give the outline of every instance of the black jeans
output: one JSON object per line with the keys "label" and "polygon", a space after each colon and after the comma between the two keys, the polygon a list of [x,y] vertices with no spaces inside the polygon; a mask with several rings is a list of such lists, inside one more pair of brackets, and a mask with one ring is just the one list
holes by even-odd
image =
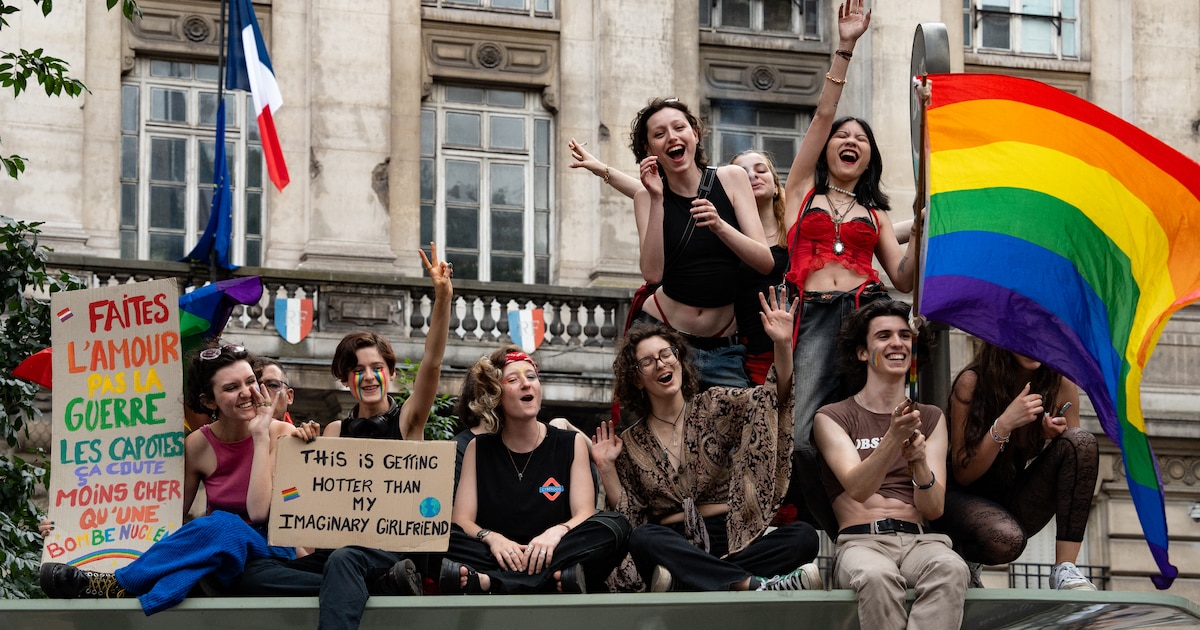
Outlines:
{"label": "black jeans", "polygon": [[637,527],[630,536],[630,553],[644,581],[648,584],[654,567],[661,564],[672,574],[674,590],[693,591],[729,591],[731,586],[752,576],[769,577],[789,572],[814,559],[818,553],[819,540],[815,529],[807,523],[798,521],[790,523],[756,539],[742,551],[722,558],[728,550],[724,515],[705,518],[711,551],[707,552],[693,545],[682,534],[682,523],[675,525],[644,524]]}

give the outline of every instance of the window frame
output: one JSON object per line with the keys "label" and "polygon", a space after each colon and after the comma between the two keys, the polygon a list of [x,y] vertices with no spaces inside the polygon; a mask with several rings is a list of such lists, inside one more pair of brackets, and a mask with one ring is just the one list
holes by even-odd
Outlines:
{"label": "window frame", "polygon": [[[1022,0],[1007,0],[1008,10],[982,6],[989,0],[963,0],[963,46],[966,51],[972,53],[1000,54],[1068,60],[1082,60],[1082,14],[1082,3],[1077,0],[1049,0],[1052,6],[1049,14],[1025,13],[1021,11]],[[1049,22],[1054,31],[1050,38],[1050,52],[1025,50],[1023,46],[1023,29],[1028,21]],[[985,19],[989,16],[1008,16],[1008,47],[988,46],[984,44]],[[1073,53],[1064,53],[1064,28],[1073,35]],[[1063,10],[1066,3],[1073,5],[1073,17],[1065,16]],[[998,4],[997,0],[992,0],[991,4]]]}
{"label": "window frame", "polygon": [[421,0],[422,6],[444,9],[493,12],[520,15],[537,18],[553,18],[557,16],[556,5],[556,0],[521,0],[525,8],[497,7],[492,5],[497,2],[502,2],[506,0],[475,0],[476,4],[472,4],[469,0]]}
{"label": "window frame", "polygon": [[[432,153],[426,145],[426,130],[422,127],[421,162],[432,161],[432,197],[423,182],[420,194],[421,214],[420,238],[433,238],[448,261],[456,255],[476,255],[478,263],[476,281],[496,281],[493,257],[514,252],[496,249],[492,233],[494,212],[512,212],[513,206],[493,204],[491,184],[493,166],[518,165],[523,171],[521,278],[518,282],[525,284],[549,284],[554,255],[553,204],[555,197],[554,142],[554,116],[540,105],[540,93],[517,86],[488,85],[437,84],[422,109],[422,125],[432,119],[434,127]],[[470,162],[478,165],[477,233],[474,249],[453,246],[447,238],[447,221],[448,207],[447,196],[447,163],[453,161]],[[448,101],[446,97],[446,88],[464,88],[485,90],[491,89],[523,93],[526,102],[521,107]],[[518,117],[524,120],[524,149],[509,149],[484,146],[489,140],[491,121],[494,116]],[[448,143],[446,115],[457,113],[480,114],[480,147]],[[545,170],[545,207],[539,207],[538,170]],[[539,156],[538,136],[545,131],[544,162]],[[539,251],[539,230],[545,230],[545,251]],[[424,222],[432,220],[432,231]],[[427,166],[421,165],[423,175]]]}
{"label": "window frame", "polygon": [[[749,27],[727,26],[721,23],[723,3],[727,0],[699,0],[698,4],[700,29],[714,32],[737,33],[793,38],[798,37],[807,41],[822,41],[822,11],[820,2],[812,0],[802,0],[799,4],[794,1],[789,2],[793,10],[790,24],[788,30],[769,30],[764,27],[765,14],[764,7],[764,0],[746,0],[749,4]],[[806,5],[810,5],[816,10],[816,16],[810,20],[806,19]]]}
{"label": "window frame", "polygon": [[[709,132],[704,144],[712,149],[709,155],[710,162],[716,164],[726,164],[726,153],[723,149],[723,133],[753,134],[754,140],[751,147],[744,150],[764,151],[768,152],[782,183],[786,181],[792,162],[811,123],[816,107],[787,106],[780,104],[724,99],[715,99],[710,101],[707,116]],[[791,113],[797,117],[797,126],[790,132],[781,127],[766,127],[761,124],[761,112],[768,111]],[[723,111],[729,111],[735,108],[743,108],[755,110],[756,124],[743,124],[721,121]],[[764,147],[764,136],[786,137],[793,140],[793,150],[790,155],[778,155]],[[742,151],[730,152],[731,156]]]}
{"label": "window frame", "polygon": [[[122,256],[145,260],[177,260],[173,257],[154,258],[151,243],[155,235],[183,235],[183,247],[178,257],[184,256],[196,245],[208,221],[201,222],[212,210],[200,207],[206,186],[211,192],[213,181],[200,181],[201,170],[213,170],[201,166],[201,142],[211,142],[215,150],[216,130],[216,111],[211,123],[201,121],[201,94],[218,94],[218,81],[197,78],[197,67],[216,67],[213,63],[201,60],[185,60],[155,57],[139,57],[135,62],[135,69],[124,77],[121,84],[121,129],[119,181],[121,197],[118,227]],[[235,265],[261,266],[265,258],[267,216],[266,167],[254,117],[251,94],[226,89],[226,141],[233,206],[233,220],[229,262]],[[153,143],[163,140],[184,141],[183,228],[151,227],[152,204],[153,164]],[[186,111],[183,121],[152,120],[151,101],[155,88],[186,93]],[[191,65],[190,78],[151,75],[154,62]],[[249,195],[259,195],[258,230],[254,234],[247,224],[248,200]],[[249,156],[255,148],[260,158],[257,186],[247,186]],[[132,177],[125,170],[126,138],[134,138],[137,154]],[[127,128],[125,98],[136,89],[135,129]],[[257,242],[258,259],[247,262],[247,244]],[[127,216],[125,193],[133,186],[132,217]]]}

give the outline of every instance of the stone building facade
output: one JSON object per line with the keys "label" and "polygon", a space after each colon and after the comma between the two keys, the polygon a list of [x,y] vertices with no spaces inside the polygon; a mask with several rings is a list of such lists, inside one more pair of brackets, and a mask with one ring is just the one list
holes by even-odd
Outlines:
{"label": "stone building facade", "polygon": [[[305,402],[315,414],[333,412],[346,401],[321,368],[345,326],[379,324],[410,333],[421,325],[387,287],[372,290],[370,279],[420,277],[416,248],[435,239],[456,263],[457,274],[492,313],[488,287],[498,287],[503,300],[554,294],[551,305],[586,314],[561,324],[562,351],[546,361],[570,377],[550,397],[564,404],[586,399],[591,413],[603,406],[611,335],[570,337],[572,328],[613,327],[612,295],[640,283],[630,202],[589,174],[568,168],[567,140],[575,137],[614,168],[637,174],[627,139],[630,120],[651,96],[674,96],[698,108],[712,129],[705,143],[717,161],[751,146],[771,149],[785,165],[803,135],[836,43],[836,6],[825,0],[342,0],[309,2],[255,1],[285,104],[274,118],[293,182],[281,193],[265,179],[260,147],[245,94],[228,95],[235,204],[234,261],[277,278],[280,295],[318,284],[329,294],[311,343],[292,349],[266,331],[244,331],[259,351],[291,358]],[[193,244],[206,219],[216,93],[220,4],[212,0],[142,0],[142,16],[128,24],[98,0],[57,4],[48,19],[25,9],[0,34],[0,49],[41,47],[67,61],[90,90],[78,99],[47,99],[35,90],[16,100],[0,95],[0,150],[25,156],[30,165],[19,181],[0,183],[0,214],[44,222],[44,241],[77,267],[175,259]],[[1077,94],[1149,132],[1194,159],[1200,159],[1200,6],[1192,0],[915,0],[873,2],[872,31],[859,42],[839,110],[873,122],[886,165],[884,180],[901,221],[912,201],[908,112],[912,35],[918,22],[945,22],[949,31],[952,70],[1024,75]],[[1200,601],[1200,526],[1199,313],[1189,308],[1174,317],[1147,371],[1143,391],[1148,427],[1162,467],[1174,561],[1184,572],[1172,591]],[[1147,590],[1153,563],[1142,540],[1115,448],[1103,440],[1102,477],[1086,546],[1087,563],[1107,568],[1108,588]],[[479,351],[478,342],[497,342],[500,332],[465,330],[448,351],[447,391]],[[956,335],[951,343],[952,369],[963,366],[971,341]],[[419,356],[419,334],[401,349]],[[141,273],[171,265],[131,263]],[[1100,431],[1086,403],[1085,424]],[[609,315],[591,323],[587,310]],[[361,287],[339,296],[337,285]],[[260,310],[244,318],[267,320]]]}

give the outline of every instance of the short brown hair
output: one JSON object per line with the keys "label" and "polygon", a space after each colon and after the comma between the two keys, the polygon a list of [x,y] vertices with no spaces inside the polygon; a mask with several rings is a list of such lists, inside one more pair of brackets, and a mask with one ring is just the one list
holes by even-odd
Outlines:
{"label": "short brown hair", "polygon": [[356,354],[357,350],[368,347],[376,347],[391,373],[395,371],[396,357],[391,345],[385,337],[369,331],[357,331],[348,334],[340,341],[334,353],[330,368],[333,375],[338,381],[347,381],[357,365],[358,361]]}
{"label": "short brown hair", "polygon": [[[706,129],[702,121],[691,112],[687,105],[675,98],[654,98],[640,111],[632,122],[630,136],[630,146],[638,163],[648,156],[648,119],[656,113],[666,108],[673,108],[683,113],[685,117],[700,139],[705,137]],[[708,166],[708,158],[699,140],[695,152],[695,163],[701,170]]]}

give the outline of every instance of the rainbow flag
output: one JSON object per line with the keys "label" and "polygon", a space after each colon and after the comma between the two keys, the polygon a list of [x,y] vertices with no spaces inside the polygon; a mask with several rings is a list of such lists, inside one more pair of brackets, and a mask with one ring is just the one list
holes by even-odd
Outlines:
{"label": "rainbow flag", "polygon": [[1169,562],[1163,491],[1158,465],[1148,442],[1139,396],[1143,370],[1170,315],[1200,296],[1200,165],[1130,124],[1077,97],[1037,82],[1005,76],[975,75],[932,75],[932,101],[928,109],[930,207],[920,310],[929,319],[947,323],[1000,346],[1037,359],[1068,377],[1086,392],[1108,437],[1121,448],[1129,488],[1150,550],[1161,574],[1151,577],[1158,589],[1168,588],[1178,572]]}
{"label": "rainbow flag", "polygon": [[286,489],[281,492],[284,502],[286,502],[294,499],[298,499],[300,495],[296,487],[292,487],[287,489]]}

